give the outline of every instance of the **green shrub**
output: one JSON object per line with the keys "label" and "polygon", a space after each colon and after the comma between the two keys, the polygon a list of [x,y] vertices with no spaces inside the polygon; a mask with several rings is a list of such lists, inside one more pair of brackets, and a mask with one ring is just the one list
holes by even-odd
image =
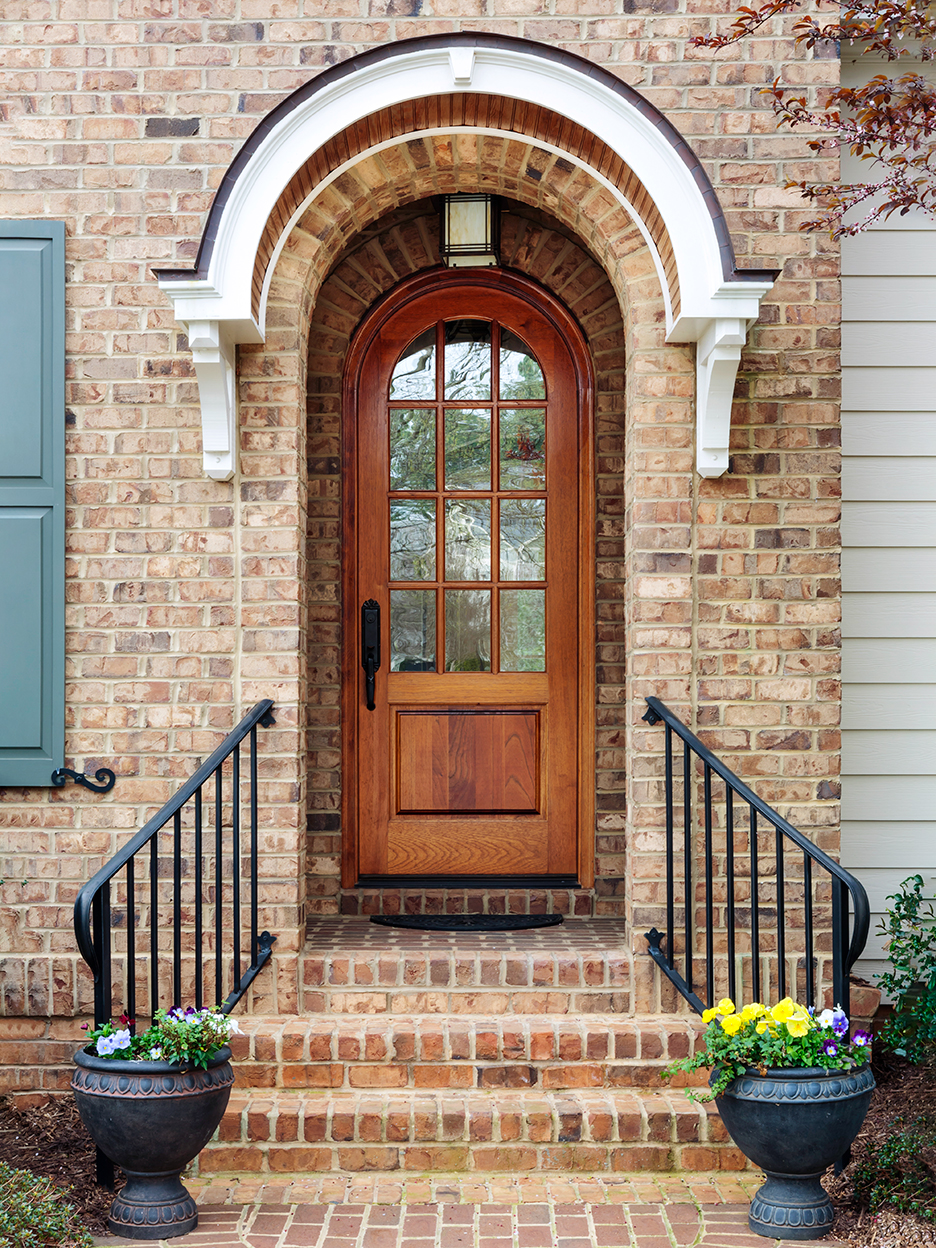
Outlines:
{"label": "green shrub", "polygon": [[51,1180],[38,1177],[27,1171],[15,1169],[0,1161],[0,1248],[90,1248],[92,1237],[82,1225],[73,1207],[64,1198],[62,1189]]}
{"label": "green shrub", "polygon": [[878,930],[885,936],[885,945],[891,970],[877,977],[882,991],[894,999],[894,1012],[879,1035],[884,1046],[915,1064],[932,1061],[936,1056],[936,918],[931,903],[923,898],[924,880],[919,874],[902,881],[899,892],[887,898],[891,905]]}
{"label": "green shrub", "polygon": [[936,1177],[931,1166],[936,1148],[936,1119],[920,1117],[905,1125],[903,1117],[892,1120],[890,1132],[882,1142],[869,1144],[864,1155],[853,1164],[853,1180],[856,1197],[875,1214],[886,1206],[936,1223]]}

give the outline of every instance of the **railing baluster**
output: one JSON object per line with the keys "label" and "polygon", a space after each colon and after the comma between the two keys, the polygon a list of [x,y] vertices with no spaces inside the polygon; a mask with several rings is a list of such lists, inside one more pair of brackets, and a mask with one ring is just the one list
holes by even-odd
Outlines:
{"label": "railing baluster", "polygon": [[255,726],[250,733],[250,899],[251,942],[250,946],[251,964],[255,963],[258,955],[258,865],[259,849],[258,840],[259,836],[258,819],[258,779],[257,734]]}
{"label": "railing baluster", "polygon": [[174,816],[174,846],[173,879],[174,887],[173,910],[173,1005],[179,1008],[182,1004],[181,981],[181,908],[182,904],[181,891],[182,874],[181,869],[181,811],[177,811]]}
{"label": "railing baluster", "polygon": [[690,775],[691,771],[690,748],[688,743],[684,743],[683,760],[683,844],[685,907],[684,924],[686,971],[685,980],[689,990],[693,991],[693,956],[694,952],[693,937],[694,901],[692,882],[692,816]]}
{"label": "railing baluster", "polygon": [[239,989],[241,977],[241,918],[240,873],[241,869],[240,856],[240,751],[239,746],[234,751],[232,757],[232,836],[233,858],[232,872],[233,906],[232,918],[233,932],[233,959],[234,987]]}
{"label": "railing baluster", "polygon": [[813,926],[812,881],[812,862],[809,856],[804,851],[804,919],[806,954],[806,1000],[808,1004],[816,1005],[813,965],[814,939]]}
{"label": "railing baluster", "polygon": [[781,831],[775,827],[776,870],[778,965],[778,1001],[787,996],[785,911],[784,847]]}
{"label": "railing baluster", "polygon": [[713,847],[711,789],[711,769],[707,763],[703,763],[704,834],[706,893],[705,907],[706,923],[706,999],[709,1006],[713,1004],[715,998],[714,949]]}
{"label": "railing baluster", "polygon": [[758,825],[756,808],[749,803],[750,819],[750,863],[752,971],[753,999],[758,1002],[761,998],[759,912],[758,853]]}
{"label": "railing baluster", "polygon": [[733,792],[730,785],[726,782],[725,791],[726,845],[727,934],[728,954],[728,996],[735,1001],[737,992],[735,963],[736,951],[735,928],[734,861],[734,827]]}
{"label": "railing baluster", "polygon": [[158,842],[159,838],[158,833],[151,838],[150,867],[150,1016],[154,1017],[159,1005],[158,923]]}
{"label": "railing baluster", "polygon": [[216,1005],[220,1007],[224,999],[222,976],[223,922],[223,850],[222,773],[220,765],[215,772],[215,991]]}
{"label": "railing baluster", "polygon": [[[135,946],[135,888],[134,859],[130,858],[127,863],[126,882],[127,895],[126,906],[127,954],[127,980],[126,1011],[129,1017],[135,1020],[136,1014]],[[135,1034],[135,1023],[132,1023],[130,1029]]]}
{"label": "railing baluster", "polygon": [[203,1005],[203,869],[202,787],[198,787],[194,796],[194,878],[195,882],[194,913],[195,932],[194,937],[195,981],[195,1008],[200,1010]]}
{"label": "railing baluster", "polygon": [[[754,997],[773,992],[774,978],[772,967],[773,945],[768,955],[761,947],[759,817],[773,828],[776,881],[776,985],[780,998],[798,991],[798,965],[787,938],[785,849],[788,841],[804,854],[804,937],[806,945],[806,994],[809,1004],[817,1004],[826,982],[825,959],[821,976],[816,969],[816,920],[812,878],[813,866],[824,872],[831,886],[832,990],[837,1002],[847,1009],[848,972],[864,948],[870,925],[870,908],[866,892],[859,882],[761,799],[731,771],[657,698],[648,697],[644,721],[652,725],[663,722],[665,734],[667,956],[661,950],[662,935],[655,927],[647,933],[649,954],[686,1000],[701,1014],[705,1006],[692,988],[697,899],[693,890],[693,878],[703,879],[694,859],[698,850],[693,840],[693,766],[696,758],[703,766],[706,957],[706,992],[710,1003],[714,995],[715,905],[714,813],[712,807],[712,774],[718,775],[725,783],[726,877],[725,925],[728,962],[727,989],[733,998],[747,999],[743,946],[739,956],[738,864],[735,849],[735,800],[746,802],[749,809],[750,951]],[[680,975],[671,947],[675,925],[676,853],[674,819],[675,808],[674,733],[683,742],[683,810],[682,873],[685,903],[685,976]],[[825,923],[826,906],[819,910]]]}
{"label": "railing baluster", "polygon": [[[203,1008],[206,976],[204,962],[206,877],[211,880],[205,861],[205,816],[202,786],[215,778],[215,994],[217,1005],[229,1013],[270,957],[276,937],[265,931],[258,936],[259,869],[258,748],[257,725],[273,726],[272,701],[259,702],[182,787],[78,892],[73,915],[77,945],[93,976],[95,1025],[109,1021],[113,1013],[114,951],[121,939],[111,924],[111,882],[126,868],[126,898],[115,902],[126,917],[126,966],[121,987],[121,1006],[134,1018],[139,1007],[153,1016],[171,989],[175,1004],[182,1005],[182,960],[185,955],[193,956],[195,1008]],[[251,890],[250,963],[244,967],[241,926],[241,889],[240,768],[239,745],[250,735],[250,886]],[[224,934],[225,868],[223,830],[223,765],[233,755],[233,794],[232,929],[234,978],[233,991],[224,996]],[[149,849],[149,984],[138,992],[136,979],[137,935],[136,882],[139,873],[142,890],[141,915],[145,907],[144,859],[136,859]],[[166,872],[164,901],[171,890],[171,923],[160,929],[161,837],[172,821],[172,865]],[[194,834],[191,870],[183,857],[182,810],[194,796]],[[170,980],[160,977],[160,939],[172,947],[166,951],[172,962]],[[191,882],[194,893],[194,919],[183,903],[183,887]],[[99,1176],[107,1174],[109,1164],[99,1156]],[[140,932],[141,958],[147,942]],[[187,945],[192,923],[194,946]]]}

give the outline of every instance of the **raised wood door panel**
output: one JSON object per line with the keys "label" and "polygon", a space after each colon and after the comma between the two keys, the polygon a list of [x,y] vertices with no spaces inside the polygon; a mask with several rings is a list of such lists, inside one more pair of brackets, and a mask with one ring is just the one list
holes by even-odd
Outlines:
{"label": "raised wood door panel", "polygon": [[[345,826],[353,830],[353,851],[345,857],[345,879],[403,876],[578,876],[582,787],[594,783],[590,772],[580,779],[583,640],[590,640],[587,608],[582,607],[582,463],[590,448],[587,367],[568,340],[572,327],[539,305],[542,293],[522,278],[445,274],[405,292],[371,318],[353,345],[346,381],[346,410],[353,414],[345,448],[351,481],[345,518],[356,556],[345,576]],[[367,597],[380,605],[382,665],[377,674],[374,711],[366,710],[357,612]],[[487,351],[492,366],[488,393],[480,364]]]}

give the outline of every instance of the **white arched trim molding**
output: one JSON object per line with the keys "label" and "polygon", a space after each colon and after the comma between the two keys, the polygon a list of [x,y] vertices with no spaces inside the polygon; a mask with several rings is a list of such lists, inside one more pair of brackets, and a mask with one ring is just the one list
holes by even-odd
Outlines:
{"label": "white arched trim molding", "polygon": [[[200,393],[205,471],[215,479],[229,479],[236,472],[237,420],[234,366],[236,343],[264,341],[267,288],[277,255],[299,213],[283,226],[255,316],[251,287],[258,249],[279,196],[300,167],[325,141],[378,110],[423,97],[469,91],[521,100],[556,112],[595,134],[632,169],[662,217],[673,248],[680,293],[680,312],[675,316],[660,256],[640,212],[594,168],[584,165],[626,208],[650,245],[665,296],[668,342],[697,342],[696,467],[703,477],[719,476],[727,469],[731,401],[742,345],[777,274],[768,270],[737,270],[721,208],[699,162],[671,124],[630,87],[584,59],[530,41],[477,34],[455,34],[411,40],[385,46],[333,67],[293,94],[263,121],[230,168],[212,207],[195,270],[157,270],[160,286],[172,301],[176,320],[187,329]],[[317,186],[304,202],[303,210],[323,188]],[[363,151],[344,167],[367,157]]]}

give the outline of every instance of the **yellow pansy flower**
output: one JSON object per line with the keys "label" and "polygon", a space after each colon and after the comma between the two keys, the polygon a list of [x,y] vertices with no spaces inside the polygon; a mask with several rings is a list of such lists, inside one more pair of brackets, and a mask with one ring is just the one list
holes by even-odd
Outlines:
{"label": "yellow pansy flower", "polygon": [[721,1018],[721,1026],[725,1033],[731,1036],[735,1035],[744,1025],[744,1021],[740,1015],[736,1014],[731,1014]]}
{"label": "yellow pansy flower", "polygon": [[764,1005],[760,1003],[751,1003],[742,1009],[741,1016],[746,1022],[760,1017],[766,1013],[766,1009]]}
{"label": "yellow pansy flower", "polygon": [[770,1017],[777,1022],[785,1022],[793,1015],[797,1008],[796,1004],[790,997],[786,997],[770,1010]]}
{"label": "yellow pansy flower", "polygon": [[719,1015],[723,1017],[734,1014],[735,1010],[735,1006],[732,1000],[726,997],[721,999],[717,1004],[716,1008]]}
{"label": "yellow pansy flower", "polygon": [[703,1023],[708,1024],[715,1018],[718,1016],[718,1011],[716,1007],[712,1007],[703,1011],[702,1018]]}
{"label": "yellow pansy flower", "polygon": [[797,1038],[805,1035],[810,1029],[811,1025],[811,1021],[808,1016],[795,1014],[786,1021],[786,1028],[790,1035]]}
{"label": "yellow pansy flower", "polygon": [[768,1020],[764,1017],[759,1019],[756,1025],[756,1030],[758,1034],[764,1034],[768,1029]]}

